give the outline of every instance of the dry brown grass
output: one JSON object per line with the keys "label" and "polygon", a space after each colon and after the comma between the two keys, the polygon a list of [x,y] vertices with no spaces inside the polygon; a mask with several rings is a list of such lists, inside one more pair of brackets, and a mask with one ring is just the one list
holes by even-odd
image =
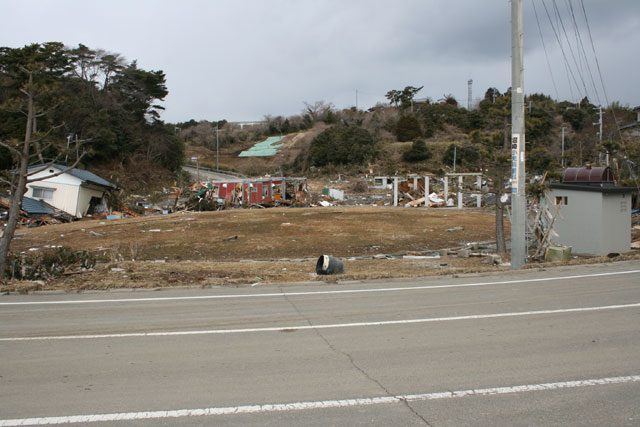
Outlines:
{"label": "dry brown grass", "polygon": [[[509,267],[488,265],[483,258],[460,258],[453,256],[413,259],[372,259],[375,254],[430,255],[438,249],[459,247],[472,241],[490,241],[494,239],[494,213],[481,210],[387,208],[383,207],[336,207],[332,208],[308,208],[236,209],[216,212],[186,213],[108,221],[86,221],[19,230],[12,246],[12,251],[28,251],[32,248],[63,245],[75,249],[93,250],[101,254],[103,261],[92,271],[66,276],[50,282],[10,282],[2,288],[6,291],[25,292],[46,289],[72,291],[118,288],[158,288],[172,286],[195,286],[199,287],[255,285],[286,282],[388,279],[504,270]],[[330,254],[343,259],[346,274],[334,276],[315,276],[316,259],[323,254]],[[612,261],[606,258],[573,259],[566,264]],[[628,255],[616,259],[639,259],[640,255]],[[452,232],[446,230],[461,225],[465,230]],[[527,268],[537,268],[542,264],[529,264]],[[224,240],[236,236],[237,240]]]}
{"label": "dry brown grass", "polygon": [[[13,252],[55,245],[62,245],[74,249],[96,250],[105,252],[116,251],[126,259],[131,259],[131,248],[135,248],[136,260],[203,260],[274,259],[316,257],[324,253],[342,257],[378,254],[396,254],[419,253],[463,245],[467,242],[492,240],[494,236],[494,217],[492,213],[479,210],[386,208],[382,207],[336,207],[332,208],[305,208],[237,209],[213,212],[185,213],[107,221],[85,221],[20,230],[12,245]],[[464,226],[464,231],[447,232],[454,226]],[[224,240],[235,236],[236,240],[230,241]]]}
{"label": "dry brown grass", "polygon": [[[380,254],[429,254],[441,248],[458,247],[468,242],[493,240],[495,219],[492,213],[479,210],[385,208],[381,207],[337,207],[333,208],[304,208],[244,209],[197,213],[192,212],[108,221],[85,221],[19,230],[12,245],[13,252],[63,245],[70,248],[96,251],[103,260],[94,271],[65,277],[46,284],[15,284],[9,289],[27,291],[40,288],[73,290],[186,285],[209,286],[270,282],[322,280],[313,276],[317,256],[329,254],[345,259],[346,274],[340,276],[340,280],[352,280],[399,277],[413,277],[439,273],[456,268],[468,268],[465,264],[479,264],[478,260],[453,259],[448,261],[436,260],[369,259],[346,260],[350,257],[365,257]],[[455,226],[465,227],[463,231],[446,231]]]}

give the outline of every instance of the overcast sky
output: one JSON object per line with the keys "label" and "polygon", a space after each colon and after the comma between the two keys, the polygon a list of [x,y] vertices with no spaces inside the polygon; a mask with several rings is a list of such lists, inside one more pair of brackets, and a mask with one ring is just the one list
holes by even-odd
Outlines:
{"label": "overcast sky", "polygon": [[[300,113],[305,102],[328,101],[340,109],[354,106],[358,90],[358,107],[364,109],[385,101],[385,92],[407,86],[424,86],[418,97],[442,98],[444,94],[453,94],[463,107],[467,105],[467,81],[473,79],[473,98],[481,98],[490,86],[505,91],[511,84],[510,2],[506,0],[305,0],[112,0],[105,2],[82,0],[1,0],[0,46],[19,47],[36,42],[58,41],[75,48],[79,43],[124,55],[129,61],[137,59],[141,69],[165,71],[169,93],[164,103],[163,120],[170,122],[226,119],[230,121],[262,120],[265,115],[291,115]],[[640,105],[639,63],[640,33],[640,0],[555,0],[561,19],[557,18],[553,0],[524,0],[525,64],[525,93],[544,93],[556,99],[574,101],[588,95],[594,104],[606,102],[594,57],[598,59],[608,98],[632,106]],[[583,2],[593,41],[592,47],[583,12]],[[564,46],[561,51],[547,12]],[[583,50],[576,39],[581,38]]]}

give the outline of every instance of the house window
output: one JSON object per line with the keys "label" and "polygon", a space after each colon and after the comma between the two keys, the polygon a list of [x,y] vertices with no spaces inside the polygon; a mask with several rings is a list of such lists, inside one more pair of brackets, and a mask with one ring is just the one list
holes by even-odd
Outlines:
{"label": "house window", "polygon": [[269,187],[267,185],[263,185],[262,190],[262,197],[268,197],[269,195]]}
{"label": "house window", "polygon": [[36,198],[40,199],[49,200],[53,199],[53,194],[55,189],[51,188],[39,187],[33,187],[33,197]]}
{"label": "house window", "polygon": [[558,205],[568,205],[568,197],[566,196],[556,196],[555,200],[555,204]]}

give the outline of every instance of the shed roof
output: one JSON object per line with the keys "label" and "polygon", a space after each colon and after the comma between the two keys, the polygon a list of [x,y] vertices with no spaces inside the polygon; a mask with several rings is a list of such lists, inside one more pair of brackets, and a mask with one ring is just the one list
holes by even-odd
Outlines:
{"label": "shed roof", "polygon": [[549,185],[551,189],[571,190],[575,191],[596,192],[606,194],[623,194],[632,193],[638,190],[636,188],[615,186],[602,186],[579,184],[571,184],[553,183]]}
{"label": "shed roof", "polygon": [[614,184],[615,182],[613,172],[610,167],[584,167],[580,168],[566,168],[562,177],[562,183],[567,184],[590,184],[595,183],[600,184],[605,183]]}

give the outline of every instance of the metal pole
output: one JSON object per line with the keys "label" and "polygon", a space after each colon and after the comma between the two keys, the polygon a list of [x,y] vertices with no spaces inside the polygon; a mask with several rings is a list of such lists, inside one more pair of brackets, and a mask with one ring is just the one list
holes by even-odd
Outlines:
{"label": "metal pole", "polygon": [[454,145],[454,149],[453,166],[453,170],[454,174],[456,170],[456,163],[457,151],[457,147],[458,146]]}
{"label": "metal pole", "polygon": [[398,205],[398,177],[394,177],[393,189],[394,207],[397,207]]}
{"label": "metal pole", "polygon": [[[602,114],[603,116],[602,108],[603,107],[599,106],[599,139],[600,145],[602,148],[603,130],[603,119]],[[606,152],[606,167],[610,166],[610,154],[608,150]]]}
{"label": "metal pole", "polygon": [[561,151],[561,165],[564,169],[565,165],[564,151],[565,143],[565,127],[563,127],[561,128],[562,132]]}
{"label": "metal pole", "polygon": [[444,194],[445,206],[448,199],[448,176],[445,175],[444,180]]}
{"label": "metal pole", "polygon": [[511,270],[519,269],[524,265],[526,258],[526,245],[525,236],[526,214],[525,175],[525,137],[523,63],[523,27],[522,0],[511,0],[512,72],[512,137],[511,141],[512,161],[512,204],[511,227]]}
{"label": "metal pole", "polygon": [[426,176],[424,177],[425,181],[425,206],[428,207],[429,207],[429,188],[430,180],[429,176]]}
{"label": "metal pole", "polygon": [[216,156],[217,164],[216,169],[219,170],[219,138],[218,134],[219,128],[218,130],[218,125],[216,125]]}

